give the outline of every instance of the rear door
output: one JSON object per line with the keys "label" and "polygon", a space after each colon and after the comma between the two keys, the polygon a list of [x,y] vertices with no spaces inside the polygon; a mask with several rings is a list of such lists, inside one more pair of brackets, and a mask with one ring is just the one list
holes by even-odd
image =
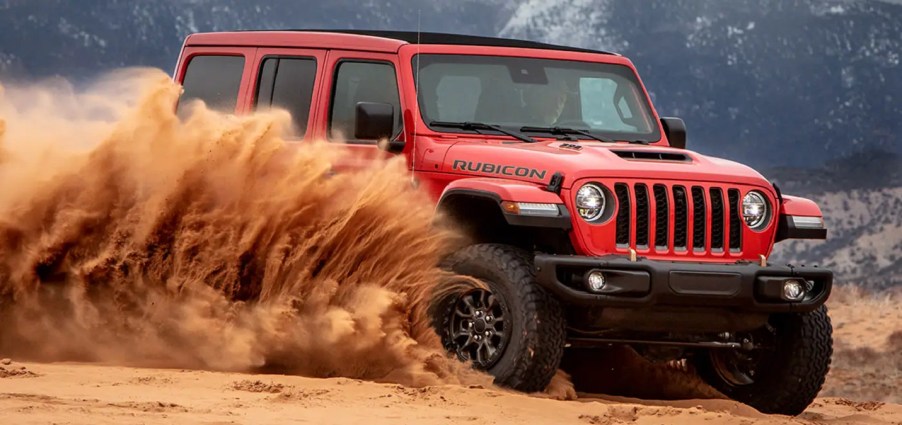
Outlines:
{"label": "rear door", "polygon": [[263,111],[275,108],[287,110],[291,114],[292,124],[286,137],[289,140],[313,139],[313,132],[308,130],[317,119],[317,105],[320,97],[326,54],[326,50],[283,48],[258,48],[254,64],[253,87],[247,92],[248,111]]}

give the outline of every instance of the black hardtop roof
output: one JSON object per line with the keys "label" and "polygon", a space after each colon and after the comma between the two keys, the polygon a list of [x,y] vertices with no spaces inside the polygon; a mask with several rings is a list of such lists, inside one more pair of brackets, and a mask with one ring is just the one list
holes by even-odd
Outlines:
{"label": "black hardtop roof", "polygon": [[340,29],[294,29],[285,31],[310,32],[328,32],[361,35],[399,40],[412,44],[436,44],[482,46],[509,47],[554,50],[601,54],[616,54],[609,52],[568,46],[556,45],[525,40],[480,36],[431,32],[372,30]]}

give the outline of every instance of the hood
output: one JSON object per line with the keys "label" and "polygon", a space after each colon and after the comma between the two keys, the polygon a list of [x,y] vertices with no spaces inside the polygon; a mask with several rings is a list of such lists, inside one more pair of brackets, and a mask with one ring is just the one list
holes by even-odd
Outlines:
{"label": "hood", "polygon": [[542,183],[546,183],[555,172],[564,173],[563,188],[570,188],[573,182],[586,178],[650,178],[670,180],[716,182],[755,185],[772,191],[770,183],[759,173],[747,166],[731,161],[703,155],[695,152],[663,146],[620,143],[616,144],[590,141],[543,141],[535,144],[494,140],[459,141],[449,148],[442,162],[442,170],[447,173],[506,178]]}

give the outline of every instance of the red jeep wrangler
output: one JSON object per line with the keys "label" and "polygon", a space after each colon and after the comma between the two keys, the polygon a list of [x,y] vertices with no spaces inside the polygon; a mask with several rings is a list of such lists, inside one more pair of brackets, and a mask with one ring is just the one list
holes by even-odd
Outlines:
{"label": "red jeep wrangler", "polygon": [[210,107],[241,113],[274,106],[289,110],[293,117],[295,138],[335,140],[353,152],[405,156],[417,183],[434,198],[438,208],[467,230],[473,244],[447,258],[448,269],[483,280],[488,287],[436,300],[432,318],[447,350],[496,376],[496,382],[521,391],[540,391],[549,383],[567,350],[625,344],[654,361],[687,359],[707,382],[723,393],[766,412],[797,414],[804,410],[822,387],[832,354],[832,329],[824,304],[831,290],[832,272],[817,268],[769,265],[767,258],[776,242],[790,238],[825,239],[826,231],[820,210],[812,201],[784,195],[756,171],[740,164],[685,150],[686,132],[681,119],[658,117],[631,61],[617,54],[517,40],[444,34],[377,31],[256,31],[192,34],[185,41],[174,76],[184,87],[183,99],[201,99]]}

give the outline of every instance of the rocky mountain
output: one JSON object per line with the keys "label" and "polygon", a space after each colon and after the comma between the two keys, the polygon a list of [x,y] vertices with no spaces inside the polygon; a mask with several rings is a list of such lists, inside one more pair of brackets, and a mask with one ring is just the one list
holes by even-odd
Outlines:
{"label": "rocky mountain", "polygon": [[587,0],[386,0],[348,1],[278,0],[263,2],[244,0],[96,0],[75,2],[64,0],[0,0],[0,73],[7,79],[59,75],[79,79],[120,66],[145,65],[171,69],[184,36],[190,32],[258,28],[360,28],[440,31],[515,37],[622,52],[635,61],[662,115],[682,116],[690,129],[690,145],[703,152],[733,158],[755,166],[819,166],[834,158],[870,149],[902,152],[898,137],[902,129],[902,2],[871,0]]}
{"label": "rocky mountain", "polygon": [[771,260],[778,263],[817,264],[833,270],[839,283],[853,283],[875,289],[880,289],[902,285],[902,217],[899,213],[902,209],[902,187],[871,190],[858,190],[830,192],[810,197],[822,207],[829,230],[828,241],[785,241],[777,244]]}
{"label": "rocky mountain", "polygon": [[690,130],[690,142],[703,151],[761,166],[776,161],[781,164],[808,166],[857,151],[863,147],[902,152],[898,134],[902,126],[897,118],[902,114],[902,6],[878,1],[784,0],[652,0],[562,1],[531,0],[521,4],[503,28],[501,34],[607,48],[626,53],[635,62],[653,94],[659,112],[684,117]]}
{"label": "rocky mountain", "polygon": [[750,164],[781,185],[785,193],[807,195],[822,203],[831,229],[829,242],[788,242],[779,245],[773,259],[819,263],[838,268],[842,280],[881,286],[902,282],[902,232],[900,228],[902,103],[902,0],[561,0],[376,0],[354,1],[275,0],[264,2],[245,0],[0,0],[0,74],[5,82],[59,75],[79,81],[117,67],[138,65],[172,68],[185,35],[199,31],[289,28],[352,28],[417,30],[506,36],[620,52],[634,60],[662,115],[682,116],[688,124],[692,149]]}
{"label": "rocky mountain", "polygon": [[776,183],[784,193],[803,196],[816,201],[822,209],[828,229],[828,239],[824,241],[785,241],[777,244],[771,258],[774,263],[817,264],[834,270],[838,282],[853,283],[876,289],[902,285],[902,197],[902,157],[886,152],[874,151],[835,160],[823,167],[814,169],[779,168],[766,171],[765,175]]}
{"label": "rocky mountain", "polygon": [[264,2],[244,0],[88,0],[75,2],[67,0],[0,0],[0,71],[8,76],[28,78],[58,75],[79,79],[113,68],[138,65],[160,67],[168,70],[175,64],[184,37],[192,32],[250,29],[337,28],[393,29],[415,30],[419,24],[424,30],[441,30],[468,33],[492,33],[506,10],[492,0],[466,0],[454,2],[405,0],[373,0],[360,2],[348,0],[321,1],[305,0],[273,0]]}

